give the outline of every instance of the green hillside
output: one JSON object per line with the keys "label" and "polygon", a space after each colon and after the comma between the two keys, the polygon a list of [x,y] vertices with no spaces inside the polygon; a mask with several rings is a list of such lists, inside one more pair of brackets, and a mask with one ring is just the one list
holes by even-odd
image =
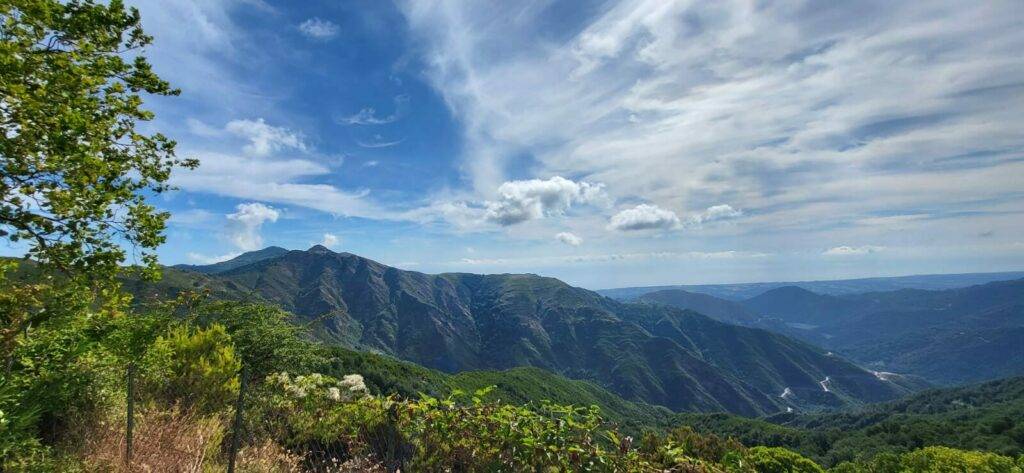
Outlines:
{"label": "green hillside", "polygon": [[748,445],[770,445],[790,448],[830,465],[845,461],[870,458],[881,452],[904,452],[930,445],[941,445],[960,449],[992,451],[1011,456],[1024,454],[1024,376],[964,387],[930,390],[899,400],[849,411],[814,414],[782,414],[763,419],[748,419],[730,415],[679,414],[674,417],[672,424],[693,426],[697,431],[735,438]]}
{"label": "green hillside", "polygon": [[[319,245],[307,251],[261,252],[239,256],[243,263],[199,268],[195,271],[169,270],[169,277],[154,287],[138,286],[132,288],[150,298],[203,287],[218,298],[264,300],[295,314],[296,322],[313,326],[318,339],[353,349],[378,352],[448,373],[533,366],[571,378],[591,381],[625,398],[680,410],[712,412],[723,411],[752,416],[782,412],[788,408],[821,409],[891,399],[912,391],[905,386],[879,378],[872,373],[807,344],[767,332],[720,323],[702,315],[645,304],[625,304],[551,278],[527,274],[478,275],[464,273],[433,275],[397,269],[349,253],[335,253]],[[781,396],[787,390],[798,395]]]}

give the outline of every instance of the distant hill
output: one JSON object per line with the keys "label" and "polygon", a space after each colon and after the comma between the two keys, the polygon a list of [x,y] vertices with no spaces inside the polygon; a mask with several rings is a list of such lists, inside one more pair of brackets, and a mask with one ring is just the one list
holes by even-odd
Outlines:
{"label": "distant hill", "polygon": [[641,296],[640,301],[663,304],[684,309],[717,308],[707,312],[720,320],[771,330],[822,346],[874,369],[883,377],[898,373],[920,376],[931,382],[948,385],[982,381],[1024,374],[1024,279],[988,283],[969,287],[936,291],[909,289],[837,296],[816,293],[794,286],[776,288],[741,302],[706,297],[696,300],[689,292],[678,290],[659,291]]}
{"label": "distant hill", "polygon": [[992,451],[1013,457],[1024,454],[1024,378],[1016,377],[963,387],[929,390],[898,400],[840,412],[780,414],[763,419],[748,419],[725,414],[677,414],[670,424],[691,426],[697,431],[735,438],[748,445],[786,446],[809,456],[828,466],[844,461],[870,457],[884,451],[904,452],[925,445],[939,445],[962,449]]}
{"label": "distant hill", "polygon": [[676,289],[705,294],[734,301],[745,300],[776,288],[791,286],[802,288],[819,294],[832,295],[843,295],[870,292],[892,291],[902,289],[942,290],[959,288],[999,281],[1011,280],[1024,278],[1024,271],[1007,272],[950,274],[921,275],[834,280],[787,282],[772,282],[696,285],[679,285],[619,288],[598,290],[599,294],[622,300],[631,300],[651,292]]}
{"label": "distant hill", "polygon": [[695,312],[647,304],[625,304],[553,279],[528,274],[482,275],[460,273],[433,275],[400,270],[354,255],[315,247],[307,251],[292,251],[218,272],[202,268],[192,271],[170,270],[171,276],[148,290],[151,296],[172,295],[182,290],[204,288],[228,298],[250,298],[274,303],[295,314],[299,322],[316,324],[319,338],[347,347],[378,352],[451,373],[472,370],[498,370],[524,366],[537,367],[575,379],[590,380],[627,399],[665,406],[674,410],[722,411],[761,416],[794,407],[800,409],[830,408],[891,399],[911,391],[905,384],[879,377],[821,349],[770,332],[721,323]]}
{"label": "distant hill", "polygon": [[216,274],[249,264],[283,255],[289,250],[275,246],[271,246],[260,250],[247,252],[229,260],[207,265],[186,265],[184,264],[172,266],[176,269],[187,270],[208,274]]}

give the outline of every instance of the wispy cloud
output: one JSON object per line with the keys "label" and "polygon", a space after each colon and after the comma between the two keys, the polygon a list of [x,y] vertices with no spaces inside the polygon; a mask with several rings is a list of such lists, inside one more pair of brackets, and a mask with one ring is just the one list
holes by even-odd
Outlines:
{"label": "wispy cloud", "polygon": [[269,125],[261,118],[254,120],[232,120],[226,124],[225,129],[228,133],[247,139],[249,143],[242,149],[246,152],[258,156],[266,156],[276,151],[288,148],[305,151],[306,147],[301,134],[282,127],[277,127]]}
{"label": "wispy cloud", "polygon": [[389,124],[394,122],[401,118],[409,99],[408,95],[399,95],[394,98],[394,112],[385,116],[379,116],[376,109],[372,107],[367,107],[354,114],[337,119],[341,124],[352,125],[380,125]]}
{"label": "wispy cloud", "polygon": [[381,135],[375,135],[372,140],[368,141],[362,140],[356,140],[357,145],[364,148],[383,148],[395,146],[404,142],[404,138],[402,139],[389,141],[384,139]]}
{"label": "wispy cloud", "polygon": [[886,248],[882,246],[868,245],[854,247],[850,246],[840,246],[831,248],[823,252],[822,254],[828,256],[848,256],[865,255],[884,251]]}
{"label": "wispy cloud", "polygon": [[568,245],[573,246],[579,246],[584,241],[580,237],[572,233],[568,232],[561,232],[555,235],[556,240]]}
{"label": "wispy cloud", "polygon": [[340,30],[339,26],[332,22],[315,17],[306,20],[298,26],[299,31],[303,33],[307,37],[318,40],[327,40],[337,36]]}
{"label": "wispy cloud", "polygon": [[[723,201],[759,217],[750,221],[765,229],[798,224],[821,230],[852,214],[866,215],[960,204],[961,198],[950,193],[950,176],[978,170],[1021,177],[1020,152],[1024,145],[1024,61],[1018,53],[1024,42],[1014,2],[885,4],[872,2],[836,2],[810,9],[791,1],[760,6],[738,0],[708,3],[656,0],[614,1],[586,21],[565,22],[566,30],[554,37],[538,30],[543,12],[512,1],[498,6],[467,3],[440,5],[431,0],[412,0],[402,4],[410,25],[429,48],[429,78],[465,129],[465,169],[477,193],[495,188],[525,155],[533,172],[581,175],[605,183],[615,199],[639,199],[675,215],[700,214],[700,222],[708,221],[702,210]],[[1014,197],[1020,186],[1003,179],[980,191],[999,200]],[[673,227],[674,220],[664,212],[655,224],[639,218],[635,226]],[[519,19],[514,22],[493,22],[494,16]],[[787,217],[800,213],[800,222]]]}
{"label": "wispy cloud", "polygon": [[652,252],[618,253],[560,256],[525,257],[509,258],[465,258],[449,263],[450,265],[485,266],[541,266],[554,264],[577,263],[602,263],[614,261],[634,260],[685,259],[699,260],[714,259],[738,259],[761,258],[772,256],[768,253],[727,250],[715,252]]}

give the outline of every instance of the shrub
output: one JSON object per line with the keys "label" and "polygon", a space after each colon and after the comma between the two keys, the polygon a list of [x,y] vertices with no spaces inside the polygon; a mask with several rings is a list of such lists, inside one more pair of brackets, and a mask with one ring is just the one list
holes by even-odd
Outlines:
{"label": "shrub", "polygon": [[748,464],[760,473],[823,473],[823,469],[812,461],[794,452],[778,447],[759,447],[750,448],[745,459]]}
{"label": "shrub", "polygon": [[903,471],[916,472],[957,472],[966,471],[982,473],[1020,473],[1022,469],[1017,466],[1012,458],[991,453],[959,450],[947,447],[934,446],[925,448],[902,455],[901,466]]}
{"label": "shrub", "polygon": [[215,324],[205,329],[193,329],[187,326],[174,327],[166,337],[158,337],[144,357],[144,391],[169,404],[179,402],[187,408],[196,408],[202,411],[211,412],[225,406],[238,395],[239,383],[237,375],[241,365],[234,352],[230,337],[223,326]]}

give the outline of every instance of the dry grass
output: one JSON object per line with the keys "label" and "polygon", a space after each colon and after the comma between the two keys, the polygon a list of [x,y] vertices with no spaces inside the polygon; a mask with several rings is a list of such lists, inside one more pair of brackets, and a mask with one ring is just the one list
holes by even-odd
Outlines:
{"label": "dry grass", "polygon": [[[173,409],[169,410],[148,410],[137,414],[134,435],[132,461],[130,465],[125,463],[125,424],[123,420],[102,422],[80,430],[81,448],[77,456],[89,471],[128,473],[198,473],[224,470],[226,461],[220,454],[226,431],[226,423],[220,417],[205,417]],[[248,473],[297,473],[307,471],[330,473],[387,473],[386,469],[379,463],[367,458],[358,458],[345,461],[319,461],[316,467],[309,469],[302,455],[287,451],[275,442],[268,440],[260,444],[243,447],[239,452],[236,471]]]}
{"label": "dry grass", "polygon": [[137,415],[134,435],[132,460],[130,465],[125,463],[125,451],[126,441],[123,423],[102,423],[93,427],[84,437],[84,446],[81,456],[84,464],[91,470],[117,472],[156,472],[183,473],[200,472],[216,463],[215,459],[225,432],[224,422],[217,417],[202,417],[176,410],[162,411],[145,411]]}
{"label": "dry grass", "polygon": [[302,457],[287,451],[272,441],[266,441],[262,444],[241,448],[238,454],[238,471],[248,473],[302,472]]}

